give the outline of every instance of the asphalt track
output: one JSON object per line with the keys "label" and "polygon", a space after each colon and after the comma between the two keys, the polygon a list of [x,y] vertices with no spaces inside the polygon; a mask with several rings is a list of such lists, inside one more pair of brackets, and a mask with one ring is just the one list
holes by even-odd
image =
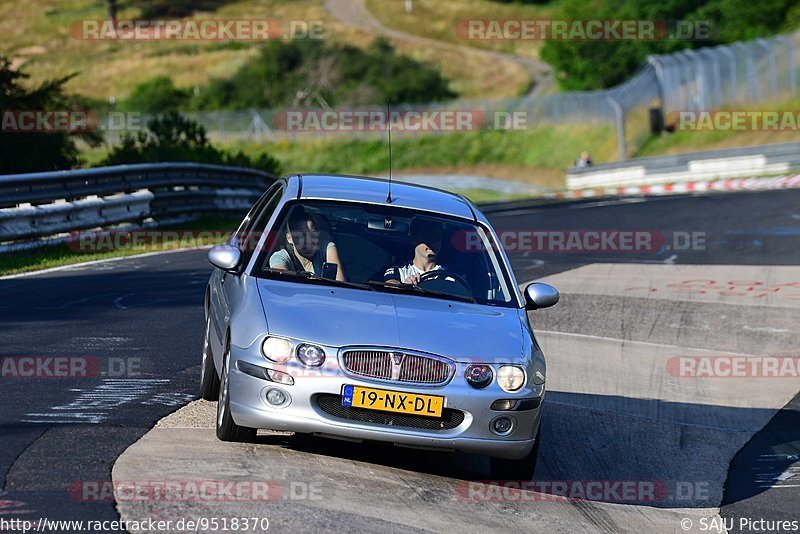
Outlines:
{"label": "asphalt track", "polygon": [[[531,316],[548,359],[548,395],[537,481],[656,481],[668,491],[658,502],[641,503],[548,499],[545,491],[528,501],[476,502],[462,494],[465,482],[488,478],[486,459],[469,455],[446,455],[383,446],[265,434],[256,445],[221,444],[212,435],[212,403],[194,402],[152,428],[160,420],[195,397],[203,323],[202,290],[210,270],[203,251],[182,252],[93,264],[0,281],[0,357],[72,356],[99,362],[99,373],[88,378],[3,379],[0,518],[97,519],[210,516],[258,513],[269,518],[275,531],[317,531],[502,530],[584,532],[682,532],[680,519],[692,518],[692,531],[700,532],[700,520],[731,519],[738,533],[740,518],[800,520],[800,411],[798,378],[688,378],[671,375],[667,361],[676,356],[797,355],[800,320],[800,190],[578,202],[544,206],[518,204],[489,215],[498,230],[650,230],[663,237],[659,250],[643,252],[512,252],[510,256],[519,282],[545,278],[562,289],[562,303]],[[266,478],[299,490],[270,503],[224,503],[109,501],[87,499],[82,481],[109,482],[112,477],[116,480]],[[704,250],[674,250],[673,233],[703,232]],[[135,364],[142,375],[119,376],[119,363]],[[304,498],[302,488],[321,491],[325,499]]]}

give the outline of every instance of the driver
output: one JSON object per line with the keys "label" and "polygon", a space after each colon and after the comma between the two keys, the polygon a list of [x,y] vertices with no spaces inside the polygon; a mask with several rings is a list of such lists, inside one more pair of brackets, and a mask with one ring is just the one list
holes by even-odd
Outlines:
{"label": "driver", "polygon": [[337,267],[336,279],[340,281],[346,281],[341,261],[335,244],[332,240],[321,239],[317,221],[314,216],[298,206],[292,212],[289,218],[284,239],[284,246],[271,255],[269,261],[269,266],[274,269],[300,272],[304,271],[314,273],[317,277],[322,276],[323,263],[334,263]]}
{"label": "driver", "polygon": [[410,232],[411,240],[414,246],[414,256],[411,261],[404,265],[391,267],[384,273],[384,282],[391,283],[398,283],[417,285],[423,273],[439,270],[448,270],[443,266],[437,263],[438,255],[441,250],[441,245],[443,229],[441,224],[421,219],[414,219],[411,224]]}

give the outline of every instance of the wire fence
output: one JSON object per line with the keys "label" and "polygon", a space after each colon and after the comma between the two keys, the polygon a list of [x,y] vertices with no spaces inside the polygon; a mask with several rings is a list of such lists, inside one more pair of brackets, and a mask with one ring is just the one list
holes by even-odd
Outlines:
{"label": "wire fence", "polygon": [[[393,106],[392,112],[405,113],[466,112],[475,120],[468,129],[526,129],[539,125],[573,123],[612,124],[616,130],[620,159],[625,159],[644,143],[651,133],[661,129],[665,118],[671,112],[686,110],[714,110],[736,105],[752,105],[783,101],[797,95],[798,46],[799,33],[770,38],[652,56],[636,75],[624,83],[607,90],[559,93],[548,95],[497,100],[459,101],[436,104]],[[190,113],[186,115],[204,126],[210,139],[221,142],[239,140],[263,143],[338,137],[344,139],[386,139],[386,128],[341,128],[342,114],[355,110],[327,109],[288,110],[284,109]],[[319,118],[328,111],[339,115],[334,127],[327,128],[315,122],[291,126],[286,120],[287,113],[297,113],[302,119]],[[443,134],[454,129],[421,127],[392,131],[396,137]],[[386,113],[382,108],[368,108],[356,111]],[[524,115],[524,125],[512,121],[519,113]]]}
{"label": "wire fence", "polygon": [[675,54],[649,57],[649,62],[655,69],[662,96],[663,107],[667,111],[716,109],[733,104],[776,102],[790,98],[797,94],[797,59],[796,49],[800,34],[791,34],[768,39],[759,39],[745,43],[683,51]]}

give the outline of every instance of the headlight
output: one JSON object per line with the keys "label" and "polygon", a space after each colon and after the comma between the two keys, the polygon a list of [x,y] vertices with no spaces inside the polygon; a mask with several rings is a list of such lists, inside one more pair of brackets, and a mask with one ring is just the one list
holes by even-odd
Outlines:
{"label": "headlight", "polygon": [[493,376],[493,372],[491,367],[487,365],[470,365],[466,370],[464,375],[469,385],[477,389],[483,389],[491,383]]}
{"label": "headlight", "polygon": [[497,381],[501,388],[506,391],[511,392],[519,390],[524,385],[525,377],[524,371],[520,368],[515,366],[501,366],[498,371]]}
{"label": "headlight", "polygon": [[297,357],[300,362],[309,367],[318,367],[324,363],[326,356],[324,350],[320,347],[309,344],[301,344],[297,350]]}
{"label": "headlight", "polygon": [[293,347],[291,342],[285,339],[272,337],[267,337],[262,344],[262,352],[265,357],[270,360],[277,363],[283,363],[292,357]]}

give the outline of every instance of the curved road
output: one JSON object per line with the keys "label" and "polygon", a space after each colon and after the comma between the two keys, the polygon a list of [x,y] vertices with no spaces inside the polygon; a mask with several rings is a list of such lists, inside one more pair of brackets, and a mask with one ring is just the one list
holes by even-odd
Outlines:
{"label": "curved road", "polygon": [[[251,516],[266,516],[277,531],[413,531],[417,530],[611,532],[682,532],[679,520],[689,518],[698,533],[701,519],[796,519],[800,513],[800,426],[798,422],[798,378],[703,378],[678,376],[669,362],[676,357],[797,356],[800,309],[800,190],[578,202],[554,205],[512,204],[489,215],[498,230],[647,230],[663,237],[665,246],[650,252],[512,252],[512,261],[518,280],[547,279],[563,290],[562,303],[531,316],[550,365],[540,464],[534,480],[548,482],[537,492],[498,497],[477,482],[488,477],[486,459],[465,454],[451,455],[263,432],[257,444],[223,444],[213,437],[213,403],[195,402],[162,419],[195,397],[203,323],[202,292],[210,270],[203,251],[180,252],[91,264],[0,281],[0,357],[4,358],[0,518],[124,519]],[[271,502],[126,499],[116,504],[109,496],[112,478],[118,483],[164,480],[272,481]],[[553,482],[654,483],[658,497],[642,503],[610,494],[591,500],[552,498]],[[7,376],[7,359],[24,356],[67,357],[87,363],[87,377],[33,379]],[[704,250],[675,251],[674,233],[703,232]]]}
{"label": "curved road", "polygon": [[[367,8],[365,0],[326,0],[326,7],[328,12],[345,24],[375,34],[385,35],[400,40],[411,41],[428,48],[446,48],[457,49],[462,47],[388,28],[383,25],[371,14]],[[552,66],[540,60],[508,53],[493,51],[470,47],[470,52],[480,53],[501,61],[510,61],[517,64],[528,73],[531,80],[531,87],[529,92],[526,96],[530,98],[543,94],[553,86]]]}

